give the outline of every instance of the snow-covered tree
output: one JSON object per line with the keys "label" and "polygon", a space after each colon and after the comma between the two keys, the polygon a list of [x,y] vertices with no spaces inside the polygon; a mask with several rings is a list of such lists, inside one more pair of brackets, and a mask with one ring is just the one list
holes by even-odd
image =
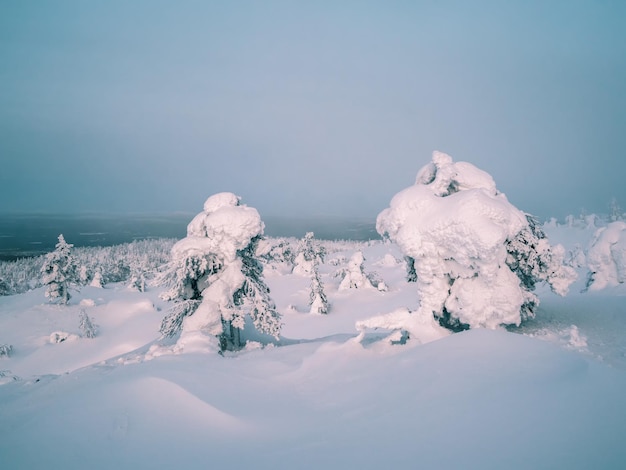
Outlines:
{"label": "snow-covered tree", "polygon": [[221,351],[238,349],[243,345],[241,335],[247,314],[251,319],[254,327],[259,331],[277,338],[281,329],[280,317],[270,296],[262,275],[262,266],[256,255],[256,247],[262,236],[264,226],[257,211],[240,203],[239,197],[231,193],[219,193],[208,198],[204,205],[204,210],[192,220],[187,229],[187,237],[175,244],[172,249],[172,260],[162,279],[170,288],[163,297],[177,302],[162,322],[161,331],[164,335],[172,335],[182,330],[177,344],[183,348],[219,349]]}
{"label": "snow-covered tree", "polygon": [[599,290],[608,287],[626,283],[626,222],[620,221],[615,221],[606,226],[597,230],[592,241],[588,253],[587,259],[589,271],[589,276],[587,285],[590,290]]}
{"label": "snow-covered tree", "polygon": [[92,287],[101,288],[105,287],[104,286],[104,281],[100,269],[97,269],[94,273],[89,285]]}
{"label": "snow-covered tree", "polygon": [[[377,287],[382,281],[376,276],[372,277],[376,280],[376,285],[373,284],[372,279],[365,273],[364,264],[365,259],[361,251],[358,251],[353,254],[348,262],[348,266],[336,273],[343,278],[338,289],[340,290],[353,289],[372,288]],[[387,290],[385,288],[380,290]]]}
{"label": "snow-covered tree", "polygon": [[446,154],[434,152],[432,161],[418,172],[415,184],[394,196],[389,207],[379,214],[377,221],[377,232],[397,243],[404,255],[413,259],[417,286],[420,296],[420,309],[412,314],[434,316],[443,325],[455,331],[473,327],[495,328],[500,325],[518,325],[523,319],[533,316],[539,301],[532,292],[537,282],[547,282],[555,293],[564,295],[575,278],[575,271],[563,265],[564,251],[561,246],[551,247],[534,220],[510,204],[503,193],[498,191],[492,176],[468,163],[454,161]]}
{"label": "snow-covered tree", "polygon": [[330,306],[326,295],[324,291],[324,287],[317,267],[317,263],[314,263],[311,275],[311,287],[309,306],[310,304],[310,313],[321,314],[326,314],[329,312]]}
{"label": "snow-covered tree", "polygon": [[58,300],[64,304],[68,304],[70,297],[69,286],[77,281],[77,264],[72,252],[73,245],[66,242],[62,234],[58,238],[58,242],[53,252],[47,254],[41,269],[43,285],[47,286],[45,294],[51,301]]}
{"label": "snow-covered tree", "polygon": [[95,325],[87,314],[84,309],[81,309],[79,316],[79,328],[81,332],[83,337],[88,338],[93,338],[97,335],[98,327],[99,326]]}
{"label": "snow-covered tree", "polygon": [[81,286],[88,285],[92,277],[89,269],[87,265],[83,264],[79,265],[77,278],[78,282]]}
{"label": "snow-covered tree", "polygon": [[297,254],[294,260],[294,264],[293,273],[301,275],[310,275],[315,264],[323,263],[326,252],[324,247],[315,240],[313,232],[307,232],[304,237],[300,242],[297,250]]}
{"label": "snow-covered tree", "polygon": [[146,288],[146,281],[144,272],[136,266],[131,266],[131,272],[130,279],[128,284],[128,288],[135,291],[140,292],[145,292]]}

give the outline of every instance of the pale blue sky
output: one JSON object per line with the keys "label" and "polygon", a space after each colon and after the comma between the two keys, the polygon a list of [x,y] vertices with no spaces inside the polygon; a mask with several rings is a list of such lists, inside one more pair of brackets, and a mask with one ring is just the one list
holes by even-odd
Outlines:
{"label": "pale blue sky", "polygon": [[233,190],[263,214],[373,216],[386,207],[394,193],[413,183],[416,173],[436,148],[491,172],[500,190],[519,208],[543,217],[581,212],[606,212],[612,196],[626,207],[626,2],[620,1],[277,1],[35,1],[2,3],[0,15],[0,211],[78,212],[83,211],[143,212],[198,211],[209,194]]}

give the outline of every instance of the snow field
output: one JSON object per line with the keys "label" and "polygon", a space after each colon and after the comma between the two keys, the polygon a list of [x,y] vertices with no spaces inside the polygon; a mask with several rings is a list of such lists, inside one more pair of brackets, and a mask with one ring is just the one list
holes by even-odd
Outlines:
{"label": "snow field", "polygon": [[[584,292],[586,265],[579,267],[579,278],[566,297],[558,297],[545,286],[536,290],[541,302],[536,318],[510,330],[475,329],[458,334],[412,338],[403,345],[390,345],[392,326],[381,331],[365,325],[361,335],[356,326],[419,308],[419,297],[415,284],[405,282],[406,271],[399,247],[390,243],[325,242],[328,254],[319,269],[331,307],[327,315],[308,313],[310,276],[291,273],[289,266],[275,262],[265,266],[264,275],[284,324],[279,341],[254,334],[249,323],[246,328],[247,339],[257,341],[238,353],[179,353],[173,340],[160,338],[158,328],[169,304],[159,299],[160,287],[138,293],[116,283],[74,291],[68,307],[45,303],[44,287],[19,295],[0,297],[0,343],[13,345],[11,357],[0,357],[0,461],[9,468],[197,468],[386,468],[392,466],[433,469],[622,468],[626,465],[626,448],[621,444],[626,431],[626,310],[624,285]],[[363,252],[365,273],[376,271],[389,288],[384,292],[371,289],[339,289],[341,278],[335,276],[358,250]],[[569,253],[577,243],[588,248],[596,229],[557,226],[547,229],[551,242],[561,242]],[[81,309],[99,326],[98,337],[80,338],[79,317]],[[57,344],[49,342],[53,332],[64,332],[77,337]]]}

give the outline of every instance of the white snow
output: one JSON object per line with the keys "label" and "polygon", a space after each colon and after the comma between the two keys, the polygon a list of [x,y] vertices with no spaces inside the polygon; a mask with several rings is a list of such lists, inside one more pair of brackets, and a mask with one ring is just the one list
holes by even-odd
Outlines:
{"label": "white snow", "polygon": [[[224,468],[287,469],[295,468],[546,469],[626,468],[626,401],[626,288],[623,284],[583,293],[584,278],[564,297],[557,296],[545,285],[536,291],[542,302],[536,317],[517,328],[491,330],[478,328],[454,335],[442,328],[428,315],[417,315],[420,299],[415,283],[406,283],[401,250],[391,243],[325,242],[330,259],[318,266],[332,308],[327,315],[309,314],[310,279],[281,269],[265,269],[266,279],[284,323],[280,340],[256,338],[242,351],[219,356],[203,335],[186,337],[184,348],[172,348],[174,340],[162,339],[157,331],[169,304],[160,299],[161,288],[149,287],[146,292],[130,291],[124,283],[106,284],[104,288],[82,287],[65,306],[46,303],[44,288],[13,296],[0,296],[0,345],[11,345],[11,355],[0,357],[0,467],[5,468],[53,469]],[[366,273],[375,267],[389,289],[385,292],[369,289],[339,289],[341,279],[332,276],[358,251],[363,254]],[[589,247],[590,229],[555,225],[549,234],[570,253],[574,246]],[[79,316],[82,309],[99,327],[95,338],[80,338]],[[59,331],[76,338],[51,345],[50,335]],[[225,204],[215,211],[236,206]]]}

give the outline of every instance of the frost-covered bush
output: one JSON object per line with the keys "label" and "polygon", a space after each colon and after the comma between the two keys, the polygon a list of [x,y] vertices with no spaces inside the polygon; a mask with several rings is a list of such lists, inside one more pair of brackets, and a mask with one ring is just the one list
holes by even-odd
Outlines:
{"label": "frost-covered bush", "polygon": [[262,276],[262,266],[256,255],[256,247],[262,236],[264,226],[257,211],[240,203],[239,197],[231,193],[219,193],[208,198],[204,205],[204,210],[191,221],[187,229],[187,236],[172,247],[172,260],[160,280],[169,287],[163,298],[177,302],[162,322],[161,333],[172,336],[182,329],[178,343],[181,348],[190,347],[212,348],[216,345],[221,351],[238,349],[242,346],[241,331],[244,326],[246,314],[250,316],[256,329],[277,338],[281,329],[280,318]]}
{"label": "frost-covered bush", "polygon": [[420,298],[419,315],[433,315],[447,328],[458,330],[474,327],[494,328],[500,325],[518,325],[523,319],[533,316],[539,301],[532,292],[536,283],[546,281],[557,294],[564,295],[575,276],[574,270],[563,265],[564,250],[560,246],[552,247],[533,219],[517,209],[497,189],[495,183],[489,174],[468,163],[454,161],[446,154],[434,152],[432,161],[418,172],[415,184],[395,195],[390,204],[377,218],[377,232],[397,243],[404,255],[412,259]]}
{"label": "frost-covered bush", "polygon": [[598,290],[626,282],[626,222],[620,221],[614,221],[607,226],[599,229],[595,234],[588,252],[587,260],[589,271],[588,288],[591,290]]}
{"label": "frost-covered bush", "polygon": [[76,283],[78,268],[75,257],[72,253],[73,245],[67,243],[61,233],[58,238],[58,242],[53,252],[47,254],[41,269],[43,285],[48,286],[44,295],[52,301],[57,300],[63,304],[68,304],[70,297],[69,288],[70,284]]}

